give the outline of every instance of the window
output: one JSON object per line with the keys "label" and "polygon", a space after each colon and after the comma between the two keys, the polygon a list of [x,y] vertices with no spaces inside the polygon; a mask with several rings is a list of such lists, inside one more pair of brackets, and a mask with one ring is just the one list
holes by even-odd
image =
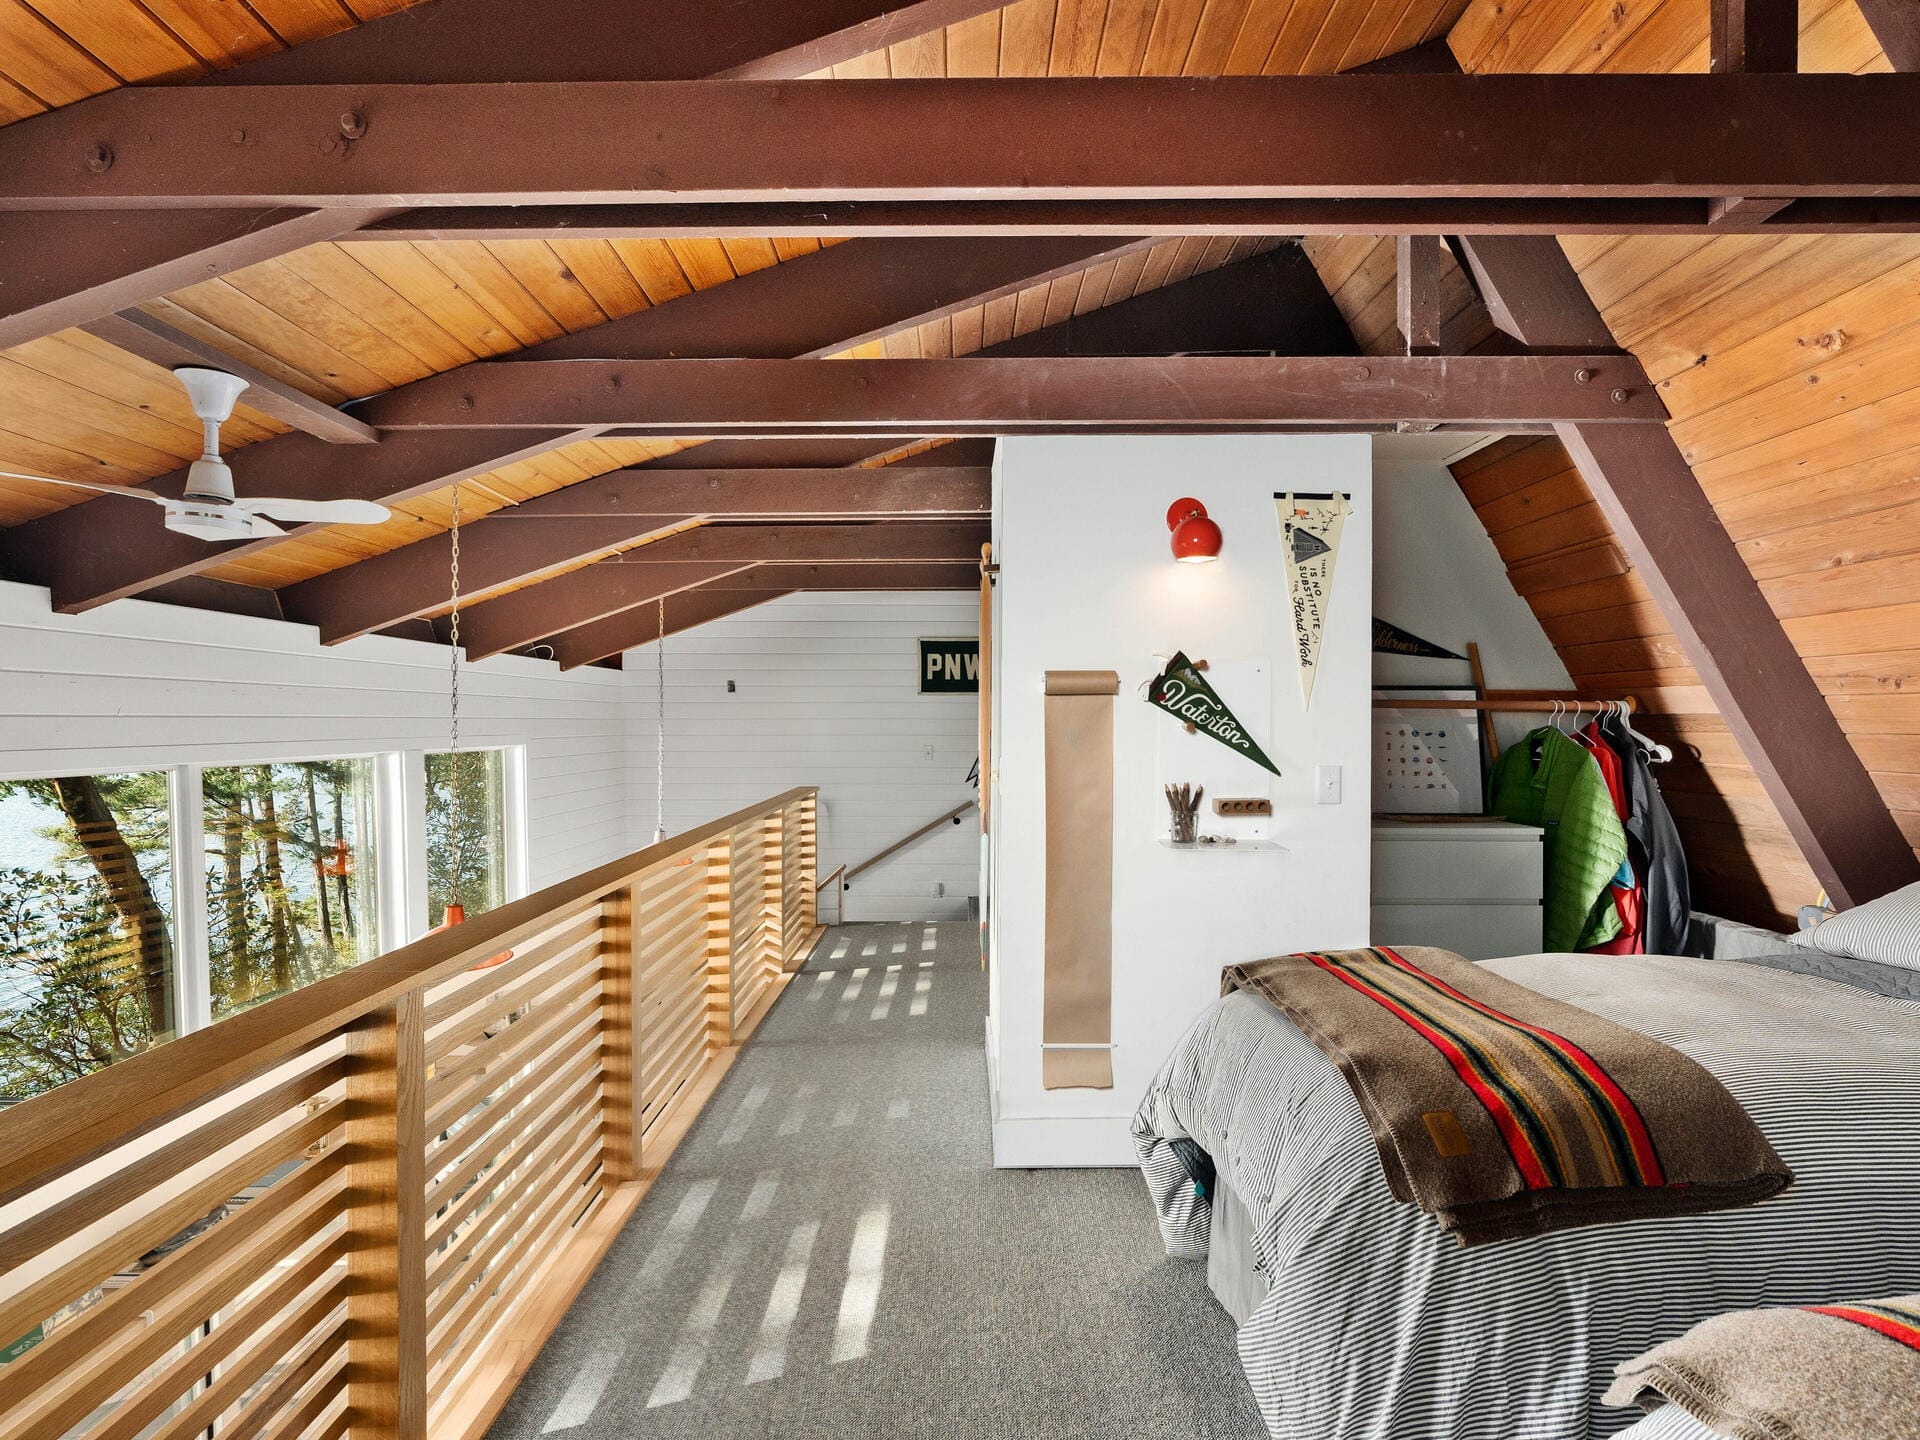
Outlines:
{"label": "window", "polygon": [[374,854],[373,763],[367,758],[207,768],[202,778],[206,858],[211,1007],[215,1018],[316,981],[379,953]]}
{"label": "window", "polygon": [[439,924],[449,903],[459,903],[468,918],[500,905],[508,898],[505,834],[506,769],[503,750],[464,750],[429,754],[425,757],[428,908],[430,923]]}
{"label": "window", "polygon": [[0,781],[0,1103],[25,1098],[113,1063],[175,1034],[170,815],[165,772]]}

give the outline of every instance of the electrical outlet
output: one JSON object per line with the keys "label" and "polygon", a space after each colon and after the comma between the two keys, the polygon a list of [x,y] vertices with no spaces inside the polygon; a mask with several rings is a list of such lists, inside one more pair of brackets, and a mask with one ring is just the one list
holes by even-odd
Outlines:
{"label": "electrical outlet", "polygon": [[1342,802],[1342,768],[1337,765],[1318,765],[1315,772],[1316,803],[1323,805],[1336,805]]}

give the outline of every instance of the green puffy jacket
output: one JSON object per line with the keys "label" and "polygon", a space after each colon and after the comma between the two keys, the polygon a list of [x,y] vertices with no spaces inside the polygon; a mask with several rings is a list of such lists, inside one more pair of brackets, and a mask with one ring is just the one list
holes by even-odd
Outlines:
{"label": "green puffy jacket", "polygon": [[1545,828],[1544,946],[1548,952],[1572,951],[1603,943],[1620,933],[1620,921],[1608,887],[1627,855],[1627,839],[1597,762],[1587,750],[1555,728],[1541,727],[1504,752],[1493,767],[1490,784],[1490,811],[1512,821]]}

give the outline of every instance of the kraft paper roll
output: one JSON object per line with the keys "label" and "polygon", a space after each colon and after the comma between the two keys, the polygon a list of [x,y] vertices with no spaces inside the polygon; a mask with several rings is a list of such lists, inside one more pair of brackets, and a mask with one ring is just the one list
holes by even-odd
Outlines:
{"label": "kraft paper roll", "polygon": [[[1045,765],[1046,891],[1042,1045],[1109,1045],[1111,1037],[1112,936],[1113,712],[1120,677],[1113,671],[1047,671],[1045,678]],[[1096,1049],[1042,1049],[1042,1075],[1044,1088],[1113,1088],[1110,1050]]]}

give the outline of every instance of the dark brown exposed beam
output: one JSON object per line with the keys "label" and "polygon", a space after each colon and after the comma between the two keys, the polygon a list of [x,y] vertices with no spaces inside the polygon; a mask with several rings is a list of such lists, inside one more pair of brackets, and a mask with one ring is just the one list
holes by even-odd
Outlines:
{"label": "dark brown exposed beam", "polygon": [[[908,565],[853,565],[812,567],[788,564],[764,565],[736,572],[716,582],[666,597],[666,632],[669,636],[767,601],[806,590],[974,590],[979,578],[977,558],[971,561]],[[651,604],[549,638],[534,654],[549,650],[564,669],[574,668],[659,639],[659,609]]]}
{"label": "dark brown exposed beam", "polygon": [[[1135,249],[1144,241],[1037,237],[1023,239],[861,241],[835,246],[528,350],[522,356],[553,359],[690,355],[804,356],[825,354]],[[269,548],[271,540],[216,547],[153,526],[149,507],[124,505],[106,497],[0,532],[0,575],[51,589],[56,609],[75,612]],[[536,434],[516,430],[448,437],[389,435],[377,446],[348,451],[299,435],[282,436],[238,451],[231,459],[240,491],[306,498],[364,498],[392,504],[561,445],[583,433],[567,423]],[[186,473],[183,468],[143,486],[159,493],[179,495]],[[771,465],[815,462],[782,458],[759,461]],[[387,397],[398,402],[411,388],[402,386]],[[296,527],[294,536],[322,527]]]}
{"label": "dark brown exposed beam", "polygon": [[736,588],[766,588],[766,580],[751,563],[724,561],[654,561],[643,564],[601,562],[479,604],[461,617],[462,648],[471,662],[527,646],[572,628],[640,607],[652,607],[663,598],[728,579],[746,577]]}
{"label": "dark brown exposed beam", "polygon": [[565,235],[572,238],[776,238],[800,231],[821,237],[969,235],[1292,236],[1372,234],[1475,234],[1920,233],[1920,200],[1894,198],[1795,200],[1771,219],[1719,214],[1708,197],[1658,198],[1179,198],[787,202],[774,200],[724,204],[684,204],[420,208],[368,226],[360,237],[400,240],[492,240]]}
{"label": "dark brown exposed beam", "polygon": [[1858,0],[1860,9],[1895,72],[1920,72],[1920,4],[1913,0]]}
{"label": "dark brown exposed beam", "polygon": [[1799,0],[1710,0],[1710,72],[1717,74],[1748,73],[1792,73],[1798,70]]}
{"label": "dark brown exposed beam", "polygon": [[146,211],[0,213],[0,348],[11,347],[352,230],[369,221],[398,213],[390,207],[355,210],[262,208],[181,210],[159,215]]}
{"label": "dark brown exposed beam", "polygon": [[1442,243],[1435,237],[1402,236],[1396,243],[1396,296],[1398,325],[1406,355],[1437,354],[1441,351],[1441,331],[1445,318],[1441,299],[1442,263]]}
{"label": "dark brown exposed beam", "polygon": [[[1351,335],[1303,251],[1286,245],[1003,342],[985,352],[996,356],[1290,350],[1341,353],[1352,350]],[[611,519],[598,523],[526,528],[524,520],[573,512],[595,494],[616,494],[630,508],[644,495],[647,515],[715,513],[725,465],[755,467],[766,441],[713,441],[639,468],[601,488],[596,481],[498,513],[468,527],[463,547],[468,584],[475,589],[509,585],[633,540],[665,522]],[[291,614],[316,625],[331,644],[437,607],[446,592],[449,542],[439,538],[406,546],[282,591]],[[972,497],[985,510],[985,467],[991,464],[991,440],[950,443],[877,472],[859,471],[834,485],[851,505],[924,513]],[[864,464],[885,453],[877,442],[788,442],[783,448],[816,452],[788,467]],[[975,490],[944,494],[935,477],[971,468]],[[676,488],[663,470],[703,466],[698,488]],[[549,620],[516,630],[500,649],[561,627]]]}
{"label": "dark brown exposed beam", "polygon": [[[401,195],[420,203],[491,205],[687,201],[1171,197],[1703,197],[1717,195],[1920,195],[1920,148],[1909,143],[1920,83],[1914,75],[1747,74],[1355,75],[783,82],[747,81],[125,88],[0,129],[1,209],[250,206],[382,206]],[[1612,127],[1604,145],[1592,143],[1595,115],[1658,115],[1660,124]]]}
{"label": "dark brown exposed beam", "polygon": [[139,310],[128,310],[87,322],[81,328],[97,338],[163,367],[201,366],[221,369],[248,382],[245,403],[252,409],[329,443],[368,444],[379,440],[379,432],[362,421],[275,378]]}
{"label": "dark brown exposed beam", "polygon": [[[1666,428],[1563,424],[1556,428],[1639,575],[1644,580],[1807,861],[1838,905],[1849,907],[1920,878],[1920,863]],[[1494,313],[1524,343],[1600,345],[1612,335],[1553,240],[1505,239],[1491,245],[1470,238],[1465,244]]]}
{"label": "dark brown exposed beam", "polygon": [[369,402],[368,416],[389,429],[548,426],[569,415],[579,423],[661,435],[842,433],[924,435],[1255,430],[1305,424],[1473,423],[1491,425],[1520,421],[1661,422],[1667,413],[1637,361],[1614,353],[1571,356],[980,358],[878,361],[646,361],[570,364],[500,361],[420,382],[404,394]]}
{"label": "dark brown exposed beam", "polygon": [[[829,517],[934,516],[984,514],[990,510],[990,474],[975,465],[951,469],[890,467],[813,470],[764,469],[655,471],[645,467],[621,471],[523,502],[465,528],[462,539],[462,583],[468,594],[480,594],[699,516]],[[442,534],[285,587],[278,593],[285,618],[316,625],[329,645],[444,607],[449,593],[450,538]],[[521,638],[529,640],[558,627],[547,624]]]}
{"label": "dark brown exposed beam", "polygon": [[[777,5],[712,5],[709,0],[539,0],[435,0],[205,77],[198,84],[213,87],[390,83],[421,86],[458,81],[690,80],[711,76],[793,78],[993,8],[994,0],[787,0]],[[151,299],[161,294],[338,235],[395,212],[385,203],[356,212],[337,208],[311,213],[267,209],[146,216],[110,214],[9,224],[0,216],[0,349]],[[281,119],[269,111],[221,136],[227,160],[243,159]],[[324,133],[302,138],[344,164],[352,148],[336,117]],[[104,134],[91,140],[73,163],[111,168],[120,158]],[[98,97],[69,106],[69,124],[88,130],[105,108]]]}
{"label": "dark brown exposed beam", "polygon": [[[776,529],[764,529],[750,537],[730,537],[717,558],[689,558],[713,544],[689,539],[705,531],[688,531],[646,544],[618,558],[599,562],[481,604],[462,617],[462,637],[468,657],[476,660],[627,611],[650,606],[661,596],[726,578],[740,584],[739,570],[758,561],[780,561],[783,578],[791,565],[796,578],[807,561],[821,569],[875,561],[875,527],[823,526],[804,537],[804,548]],[[956,550],[943,557],[958,563],[966,558]],[[742,556],[740,546],[752,547],[755,553]]]}

